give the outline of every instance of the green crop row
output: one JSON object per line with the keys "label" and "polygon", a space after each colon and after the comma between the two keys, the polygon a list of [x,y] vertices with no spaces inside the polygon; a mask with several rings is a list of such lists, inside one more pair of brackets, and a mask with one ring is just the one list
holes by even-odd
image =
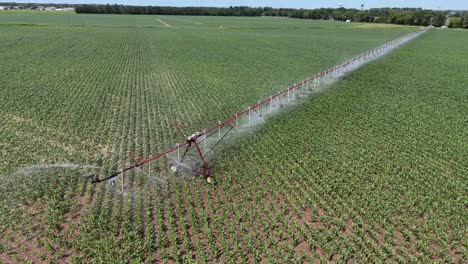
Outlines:
{"label": "green crop row", "polygon": [[[237,202],[243,207],[249,207],[249,217],[254,220],[255,232],[259,234],[290,231],[290,237],[306,256],[310,254],[315,259],[347,261],[353,259],[359,262],[402,261],[419,262],[465,262],[467,257],[466,228],[467,216],[466,203],[467,159],[466,124],[467,102],[467,60],[459,54],[468,54],[463,39],[467,36],[456,32],[432,31],[386,57],[346,77],[327,91],[299,106],[295,111],[274,117],[252,136],[239,143],[236,155],[231,150],[218,158],[215,164],[224,164],[216,169],[227,173],[222,182],[225,192],[239,198],[239,193],[246,198]],[[273,243],[285,236],[280,233],[269,240]],[[278,220],[271,216],[271,212],[282,215]],[[237,184],[243,184],[242,188],[232,188]],[[294,256],[299,261],[300,253]]]}
{"label": "green crop row", "polygon": [[[114,185],[92,184],[85,177],[97,175],[105,176],[135,161],[128,153],[147,156],[181,140],[171,125],[184,124],[196,128],[207,127],[281,89],[376,46],[414,30],[401,28],[383,29],[303,29],[285,30],[263,29],[226,30],[174,28],[65,28],[0,26],[0,89],[2,101],[0,108],[0,257],[7,262],[192,262],[287,262],[338,261],[379,262],[383,260],[461,262],[466,258],[464,190],[466,163],[466,128],[461,121],[466,110],[466,64],[457,54],[465,49],[462,32],[432,32],[385,59],[348,76],[329,91],[321,93],[292,111],[271,118],[258,132],[236,142],[213,161],[219,184],[213,188],[197,178],[178,178],[168,174],[165,159],[124,174]],[[253,27],[279,23],[270,18],[265,22],[251,22]],[[200,18],[200,23],[214,23],[224,18]],[[440,78],[437,73],[450,74],[451,78]],[[435,65],[431,70],[421,65]],[[243,19],[229,23],[246,23]]]}

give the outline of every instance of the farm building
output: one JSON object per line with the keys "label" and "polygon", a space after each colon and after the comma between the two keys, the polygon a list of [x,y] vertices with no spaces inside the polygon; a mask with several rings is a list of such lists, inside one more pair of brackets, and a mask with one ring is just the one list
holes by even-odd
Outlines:
{"label": "farm building", "polygon": [[55,11],[74,11],[74,8],[66,7],[62,7],[64,8],[56,8]]}

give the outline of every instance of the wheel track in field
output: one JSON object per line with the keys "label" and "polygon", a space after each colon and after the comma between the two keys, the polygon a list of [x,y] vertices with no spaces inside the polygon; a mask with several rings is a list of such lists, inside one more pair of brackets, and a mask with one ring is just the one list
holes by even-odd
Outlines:
{"label": "wheel track in field", "polygon": [[197,25],[201,25],[203,24],[202,22],[187,20],[189,19],[183,19],[179,18],[171,17],[170,18],[165,16],[159,16],[165,19],[174,20],[178,20],[180,21],[192,23]]}
{"label": "wheel track in field", "polygon": [[156,20],[165,26],[169,28],[173,27],[172,26],[159,18],[156,18]]}

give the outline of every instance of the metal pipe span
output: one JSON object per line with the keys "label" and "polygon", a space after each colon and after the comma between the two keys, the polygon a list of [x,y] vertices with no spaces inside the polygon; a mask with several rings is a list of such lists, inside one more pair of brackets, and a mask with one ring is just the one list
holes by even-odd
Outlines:
{"label": "metal pipe span", "polygon": [[[391,48],[403,43],[406,40],[410,40],[427,31],[429,29],[425,29],[420,31],[411,33],[391,41],[385,44],[363,53],[351,59],[340,65],[316,74],[315,75],[289,87],[251,106],[245,110],[239,112],[211,127],[196,134],[195,140],[210,134],[216,130],[221,128],[242,116],[249,114],[249,112],[269,103],[273,100],[288,93],[289,91],[298,89],[302,86],[329,74],[344,68],[356,61],[360,59],[365,58],[370,55],[375,55],[376,52],[384,51],[388,48]],[[155,155],[140,161],[129,167],[120,170],[109,177],[100,181],[112,178],[126,171],[139,167],[152,161],[156,160],[190,144],[187,140],[185,142],[177,144],[173,147],[165,150]]]}

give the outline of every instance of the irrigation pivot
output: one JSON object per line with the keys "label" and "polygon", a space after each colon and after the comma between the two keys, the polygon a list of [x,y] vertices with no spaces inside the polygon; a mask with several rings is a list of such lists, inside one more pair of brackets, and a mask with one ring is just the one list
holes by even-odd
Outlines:
{"label": "irrigation pivot", "polygon": [[[281,108],[286,104],[299,98],[300,92],[305,93],[316,90],[316,88],[325,84],[328,80],[334,76],[342,76],[368,62],[376,59],[382,56],[388,52],[413,39],[428,31],[430,28],[425,28],[417,32],[414,32],[389,42],[383,45],[363,53],[343,63],[324,72],[318,73],[307,79],[273,95],[242,111],[235,114],[223,121],[219,121],[218,124],[200,132],[196,132],[186,138],[185,141],[152,156],[138,160],[132,165],[122,169],[105,178],[93,178],[91,182],[96,183],[107,181],[113,183],[116,177],[128,171],[141,167],[170,154],[177,152],[177,159],[171,161],[168,167],[171,173],[178,174],[182,172],[204,177],[208,183],[214,183],[214,173],[212,168],[208,162],[207,155],[234,129],[238,131],[239,119],[243,117],[247,118],[250,126],[253,115],[263,118],[261,108],[263,107],[270,110],[263,113],[271,113],[274,104]],[[216,141],[213,147],[207,150],[206,142],[213,134]],[[226,130],[221,134],[221,129]]]}

